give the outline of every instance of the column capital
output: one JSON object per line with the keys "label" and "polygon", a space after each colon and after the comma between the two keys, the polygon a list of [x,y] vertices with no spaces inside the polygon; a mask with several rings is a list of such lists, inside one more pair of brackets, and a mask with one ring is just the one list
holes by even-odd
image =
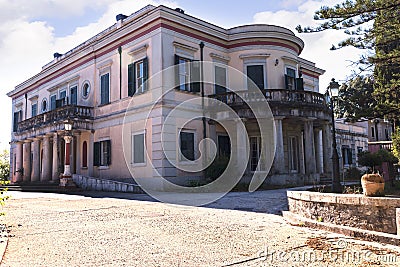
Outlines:
{"label": "column capital", "polygon": [[286,116],[275,116],[273,117],[274,121],[277,120],[282,120],[286,118]]}
{"label": "column capital", "polygon": [[66,135],[64,136],[63,137],[66,143],[70,143],[72,141],[73,137],[74,136]]}

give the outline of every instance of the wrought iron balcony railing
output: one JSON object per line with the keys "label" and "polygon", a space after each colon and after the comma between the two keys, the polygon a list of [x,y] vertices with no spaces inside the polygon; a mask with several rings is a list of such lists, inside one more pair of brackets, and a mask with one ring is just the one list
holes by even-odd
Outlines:
{"label": "wrought iron balcony railing", "polygon": [[86,120],[93,120],[93,107],[78,106],[72,105],[67,105],[38,115],[28,119],[22,121],[18,123],[17,133],[21,133],[25,131],[37,128],[46,126],[57,123],[62,123],[66,120],[69,119],[81,121]]}
{"label": "wrought iron balcony railing", "polygon": [[[283,89],[265,89],[261,90],[262,94],[267,100],[269,102],[275,102],[279,104],[283,104],[296,103],[300,105],[313,105],[318,106],[322,108],[326,108],[327,104],[323,94],[318,93],[309,91],[299,91]],[[252,102],[259,101],[259,95],[251,92],[245,91],[241,91],[237,92],[228,92],[211,95],[208,96],[215,99],[220,101],[229,105],[242,105],[248,102]]]}

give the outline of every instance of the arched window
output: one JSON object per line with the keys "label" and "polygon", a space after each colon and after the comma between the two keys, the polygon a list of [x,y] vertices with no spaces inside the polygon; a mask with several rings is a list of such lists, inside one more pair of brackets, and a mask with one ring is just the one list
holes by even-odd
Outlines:
{"label": "arched window", "polygon": [[82,153],[82,167],[86,168],[87,166],[87,142],[85,141],[83,142]]}

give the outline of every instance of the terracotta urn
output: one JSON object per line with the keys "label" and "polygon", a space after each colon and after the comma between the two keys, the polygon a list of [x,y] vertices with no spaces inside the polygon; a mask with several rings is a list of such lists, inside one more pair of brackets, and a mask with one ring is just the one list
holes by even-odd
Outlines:
{"label": "terracotta urn", "polygon": [[385,182],[383,178],[380,174],[364,174],[361,179],[361,183],[363,190],[363,194],[366,196],[372,196],[370,197],[377,196],[384,196],[384,186]]}

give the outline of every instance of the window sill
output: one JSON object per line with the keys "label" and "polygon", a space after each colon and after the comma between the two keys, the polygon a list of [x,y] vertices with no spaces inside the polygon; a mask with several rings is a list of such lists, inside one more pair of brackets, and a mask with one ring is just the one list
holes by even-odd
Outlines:
{"label": "window sill", "polygon": [[195,95],[199,95],[201,93],[199,92],[195,92],[183,90],[176,88],[175,87],[175,91],[176,91],[189,94]]}
{"label": "window sill", "polygon": [[89,168],[87,167],[81,167],[82,170],[87,170]]}
{"label": "window sill", "polygon": [[144,163],[131,163],[131,166],[134,167],[144,167],[148,164]]}
{"label": "window sill", "polygon": [[98,170],[108,170],[109,168],[109,166],[98,166]]}

